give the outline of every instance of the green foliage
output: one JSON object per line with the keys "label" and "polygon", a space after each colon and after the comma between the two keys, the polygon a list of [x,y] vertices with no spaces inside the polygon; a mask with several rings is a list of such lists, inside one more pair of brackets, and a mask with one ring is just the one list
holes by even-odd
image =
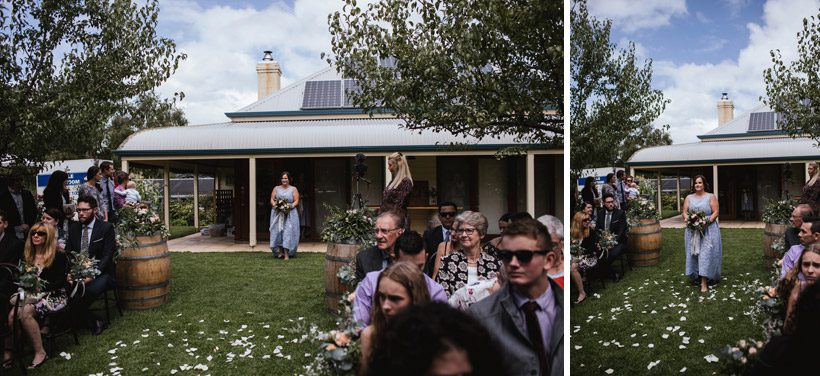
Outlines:
{"label": "green foliage", "polygon": [[329,213],[325,219],[325,224],[322,230],[321,235],[322,240],[326,242],[357,244],[372,244],[374,237],[373,233],[375,221],[375,215],[372,210],[366,208],[362,209],[350,209],[348,210],[324,204]]}
{"label": "green foliage", "polygon": [[158,0],[136,1],[118,1],[100,0],[32,1],[14,0],[0,3],[0,135],[0,163],[40,168],[46,161],[77,156],[96,156],[107,140],[101,137],[110,118],[123,108],[129,100],[152,90],[168,79],[186,55],[177,53],[175,43],[156,34],[159,7]]}
{"label": "green foliage", "polygon": [[764,208],[762,216],[762,220],[764,223],[775,224],[788,224],[792,212],[797,204],[796,200],[781,200],[779,201],[770,201]]}
{"label": "green foliage", "polygon": [[626,50],[618,50],[610,41],[611,20],[601,21],[589,16],[585,0],[581,0],[574,3],[571,15],[571,30],[570,83],[571,167],[574,172],[587,168],[622,164],[638,149],[650,146],[672,144],[667,125],[655,129],[652,124],[663,111],[669,102],[660,90],[652,89],[652,60],[647,60],[642,67],[636,59],[634,43],[630,42]]}
{"label": "green foliage", "polygon": [[816,15],[803,19],[803,30],[797,33],[797,45],[798,59],[787,64],[783,59],[779,49],[771,51],[772,66],[764,71],[764,76],[767,97],[760,99],[767,105],[782,116],[777,123],[783,131],[793,137],[807,135],[820,144],[820,13]]}
{"label": "green foliage", "polygon": [[676,199],[676,192],[662,192],[661,195],[662,210],[677,210],[677,206],[678,202],[682,202],[683,201],[679,198]]}
{"label": "green foliage", "polygon": [[659,213],[653,201],[642,198],[631,201],[630,202],[626,213],[627,221],[630,226],[634,226],[644,219],[659,219]]}
{"label": "green foliage", "polygon": [[[169,204],[170,208],[170,219],[171,226],[192,226],[194,222],[193,207],[193,198],[186,197],[182,198],[172,198]],[[200,195],[199,202],[199,214],[200,226],[205,226],[214,223],[214,219],[215,213],[212,195]]]}
{"label": "green foliage", "polygon": [[[524,142],[563,144],[563,1],[515,0],[482,1],[472,0],[382,0],[362,6],[355,0],[344,0],[342,11],[331,14],[329,20],[333,56],[326,58],[344,76],[358,81],[361,91],[352,95],[353,103],[371,114],[385,109],[394,110],[411,130],[428,129],[478,137],[509,134]],[[380,67],[378,61],[395,57],[395,68]]]}

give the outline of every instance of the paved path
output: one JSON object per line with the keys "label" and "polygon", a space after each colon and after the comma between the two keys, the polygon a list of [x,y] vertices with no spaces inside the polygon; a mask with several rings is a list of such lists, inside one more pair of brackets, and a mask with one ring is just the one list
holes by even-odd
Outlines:
{"label": "paved path", "polygon": [[[217,237],[203,236],[198,233],[168,241],[168,247],[171,252],[270,252],[267,240],[262,242],[255,247],[250,247],[247,242],[237,243],[230,237]],[[299,243],[298,252],[325,253],[327,247],[327,243],[313,242]]]}
{"label": "paved path", "polygon": [[[758,221],[721,220],[718,225],[722,228],[759,228],[761,229],[765,227],[765,223]],[[661,220],[660,223],[662,228],[685,228],[685,224],[681,216],[678,215],[676,216]]]}

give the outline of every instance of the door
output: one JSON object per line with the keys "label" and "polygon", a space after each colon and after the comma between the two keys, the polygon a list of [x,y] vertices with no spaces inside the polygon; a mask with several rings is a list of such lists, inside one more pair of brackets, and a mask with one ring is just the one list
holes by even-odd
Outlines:
{"label": "door", "polygon": [[312,222],[316,224],[317,231],[320,231],[324,224],[324,219],[328,213],[325,205],[347,208],[349,204],[350,186],[351,176],[347,159],[341,158],[323,158],[314,160],[314,200],[313,198],[315,217]]}

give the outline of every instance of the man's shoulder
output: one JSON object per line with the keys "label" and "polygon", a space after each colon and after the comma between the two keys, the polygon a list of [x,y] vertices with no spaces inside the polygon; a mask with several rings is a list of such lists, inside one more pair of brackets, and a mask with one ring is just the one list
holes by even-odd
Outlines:
{"label": "man's shoulder", "polygon": [[494,317],[498,315],[503,311],[501,302],[509,297],[509,293],[507,288],[504,288],[477,302],[470,307],[469,311],[474,317],[480,321],[483,321],[489,319],[495,320]]}
{"label": "man's shoulder", "polygon": [[441,225],[428,229],[424,231],[424,237],[433,236],[436,232],[437,231],[441,231],[442,227]]}
{"label": "man's shoulder", "polygon": [[791,246],[787,252],[787,253],[791,255],[798,255],[804,250],[805,246],[801,244]]}

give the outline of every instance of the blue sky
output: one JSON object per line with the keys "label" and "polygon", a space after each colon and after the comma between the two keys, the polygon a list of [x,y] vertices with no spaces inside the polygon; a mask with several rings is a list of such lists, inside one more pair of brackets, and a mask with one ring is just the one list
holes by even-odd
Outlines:
{"label": "blue sky", "polygon": [[717,127],[716,103],[722,92],[728,92],[735,105],[735,117],[761,104],[758,97],[766,95],[762,71],[771,65],[769,51],[779,48],[787,59],[794,58],[796,49],[796,33],[802,28],[802,18],[817,14],[820,0],[731,0],[709,1],[661,0],[589,0],[590,13],[599,18],[607,18],[613,20],[612,41],[622,47],[632,40],[640,57],[653,59],[654,76],[653,86],[661,90],[672,101],[657,123],[670,125],[674,143],[697,142],[696,135],[705,133]]}

